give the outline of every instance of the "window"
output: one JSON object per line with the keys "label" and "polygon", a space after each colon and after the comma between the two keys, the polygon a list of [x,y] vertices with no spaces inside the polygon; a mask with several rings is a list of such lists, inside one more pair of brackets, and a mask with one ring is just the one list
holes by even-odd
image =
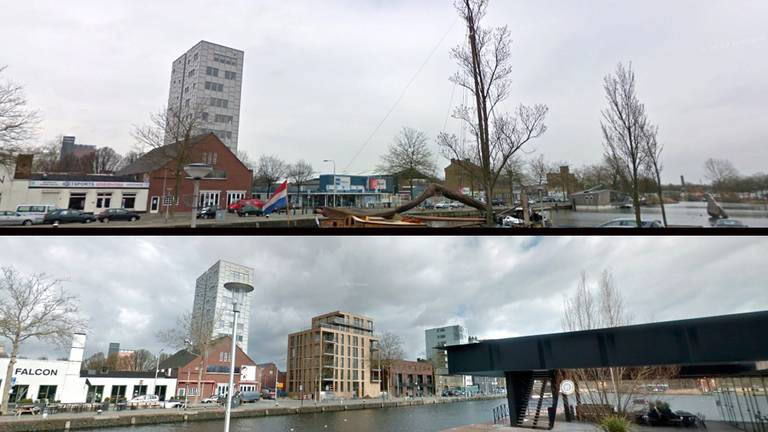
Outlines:
{"label": "window", "polygon": [[147,385],[136,385],[138,386],[134,386],[133,395],[134,397],[139,396],[143,396],[147,394]]}
{"label": "window", "polygon": [[188,76],[188,77],[192,77],[195,73],[196,71],[197,70],[193,69],[189,71]]}
{"label": "window", "polygon": [[111,400],[113,401],[120,398],[124,398],[126,394],[126,390],[127,386],[123,385],[121,386],[117,386],[113,385],[111,389]]}
{"label": "window", "polygon": [[197,61],[199,57],[199,55],[200,54],[196,53],[194,55],[194,60]]}
{"label": "window", "polygon": [[187,107],[187,109],[190,105],[190,99],[186,99],[185,103],[185,107]]}
{"label": "window", "polygon": [[207,90],[211,90],[219,92],[223,92],[223,84],[210,82],[206,81],[205,84],[205,89]]}
{"label": "window", "polygon": [[237,75],[235,72],[225,71],[225,79],[231,80],[235,80]]}
{"label": "window", "polygon": [[228,108],[228,100],[224,99],[212,98],[210,98],[209,105],[217,107]]}
{"label": "window", "polygon": [[27,398],[29,387],[28,385],[13,385],[11,391],[11,393],[9,398],[9,402],[18,402],[22,400]]}
{"label": "window", "polygon": [[57,387],[56,385],[40,385],[38,393],[37,400],[47,400],[52,401],[56,399],[56,395]]}
{"label": "window", "polygon": [[121,207],[127,209],[134,209],[135,207],[136,197],[136,193],[124,193],[122,197],[122,203]]}
{"label": "window", "polygon": [[205,121],[208,121],[209,117],[209,113],[207,112],[202,112],[201,115],[201,119]]}
{"label": "window", "polygon": [[187,86],[186,88],[185,86],[184,93],[188,93],[189,91],[189,87]]}
{"label": "window", "polygon": [[88,388],[86,403],[103,402],[104,385],[98,386],[90,385]]}
{"label": "window", "polygon": [[211,67],[207,67],[206,70],[206,75],[211,76],[218,77],[219,69]]}
{"label": "window", "polygon": [[111,202],[112,193],[110,192],[108,193],[98,193],[97,195],[96,208],[110,208]]}
{"label": "window", "polygon": [[226,352],[220,352],[219,355],[219,361],[221,362],[225,362],[229,361],[230,354]]}
{"label": "window", "polygon": [[215,117],[215,122],[220,123],[231,123],[233,120],[233,116],[217,114]]}

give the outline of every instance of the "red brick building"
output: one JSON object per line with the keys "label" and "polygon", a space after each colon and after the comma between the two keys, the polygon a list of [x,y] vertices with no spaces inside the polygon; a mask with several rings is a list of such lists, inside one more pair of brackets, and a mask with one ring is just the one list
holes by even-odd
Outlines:
{"label": "red brick building", "polygon": [[[175,184],[175,174],[179,159],[183,160],[184,165],[192,163],[206,163],[213,166],[213,173],[200,181],[200,206],[212,205],[224,209],[230,204],[244,198],[250,198],[253,173],[217,136],[211,133],[193,137],[187,147],[180,142],[153,149],[128,166],[120,170],[117,174],[123,176],[130,175],[141,181],[149,183],[148,202],[146,208],[149,213],[165,212],[163,195],[173,195]],[[176,211],[191,211],[194,203],[194,179],[188,178],[182,170],[182,179],[178,195],[171,200]]]}
{"label": "red brick building", "polygon": [[413,397],[430,396],[435,394],[435,390],[434,369],[432,363],[420,359],[416,361],[398,360],[391,361],[388,366],[382,368],[383,387],[382,390],[388,391],[389,395],[396,397],[409,396]]}
{"label": "red brick building", "polygon": [[[260,380],[262,388],[272,391],[277,387],[277,388],[279,392],[285,391],[286,376],[286,372],[281,372],[274,363],[264,363],[256,365],[259,367],[260,376]],[[275,377],[277,377],[277,386],[276,383]]]}
{"label": "red brick building", "polygon": [[[172,376],[177,378],[177,396],[198,400],[213,395],[223,395],[227,393],[230,367],[231,341],[231,336],[223,336],[212,341],[207,358],[203,359],[198,355],[187,350],[181,350],[159,364],[160,371],[168,373]],[[255,362],[237,346],[235,357],[235,365],[234,384],[237,391],[261,391],[259,369]]]}

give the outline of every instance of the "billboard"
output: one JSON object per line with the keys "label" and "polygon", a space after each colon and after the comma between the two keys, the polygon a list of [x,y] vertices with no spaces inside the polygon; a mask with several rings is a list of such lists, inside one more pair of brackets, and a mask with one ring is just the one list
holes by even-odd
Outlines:
{"label": "billboard", "polygon": [[380,190],[385,190],[387,187],[387,183],[386,179],[378,178],[372,178],[374,177],[370,178],[369,179],[368,189],[373,191]]}

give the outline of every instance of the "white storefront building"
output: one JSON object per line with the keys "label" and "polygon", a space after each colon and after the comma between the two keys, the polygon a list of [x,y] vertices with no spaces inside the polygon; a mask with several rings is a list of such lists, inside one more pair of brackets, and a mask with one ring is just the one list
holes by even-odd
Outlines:
{"label": "white storefront building", "polygon": [[146,211],[149,182],[137,182],[128,177],[117,177],[112,175],[54,174],[21,172],[7,169],[0,166],[0,210],[14,211],[20,205],[52,205],[62,209],[74,209],[97,213],[108,208],[124,208],[142,212]]}
{"label": "white storefront building", "polygon": [[[68,360],[43,360],[17,359],[12,372],[12,387],[9,395],[11,404],[26,399],[40,401],[45,400],[66,403],[102,402],[106,397],[124,397],[130,400],[134,395],[153,394],[172,396],[176,391],[176,379],[168,377],[161,373],[155,380],[155,372],[84,371],[82,367],[86,336],[85,334],[75,334]],[[5,384],[1,382],[5,377],[10,362],[10,358],[0,358],[0,389]],[[7,395],[0,392],[0,402]]]}

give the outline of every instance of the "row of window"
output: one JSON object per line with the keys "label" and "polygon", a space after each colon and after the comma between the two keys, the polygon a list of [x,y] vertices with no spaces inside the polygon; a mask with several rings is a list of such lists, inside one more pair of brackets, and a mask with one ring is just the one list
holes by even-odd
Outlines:
{"label": "row of window", "polygon": [[202,129],[203,134],[204,133],[214,133],[218,138],[223,140],[226,139],[232,139],[232,132],[228,131],[212,129]]}
{"label": "row of window", "polygon": [[214,54],[214,61],[217,62],[224,64],[231,65],[237,65],[237,61],[235,58],[219,54]]}
{"label": "row of window", "polygon": [[209,105],[215,107],[228,108],[228,100],[211,97],[209,101]]}
{"label": "row of window", "polygon": [[206,81],[205,84],[205,89],[219,92],[223,92],[223,84]]}
{"label": "row of window", "polygon": [[[214,122],[219,123],[226,123],[224,124],[232,123],[233,119],[233,116],[229,115],[216,114],[213,119]],[[209,121],[210,117],[209,113],[207,112],[202,112],[200,115],[201,119],[205,121]]]}

